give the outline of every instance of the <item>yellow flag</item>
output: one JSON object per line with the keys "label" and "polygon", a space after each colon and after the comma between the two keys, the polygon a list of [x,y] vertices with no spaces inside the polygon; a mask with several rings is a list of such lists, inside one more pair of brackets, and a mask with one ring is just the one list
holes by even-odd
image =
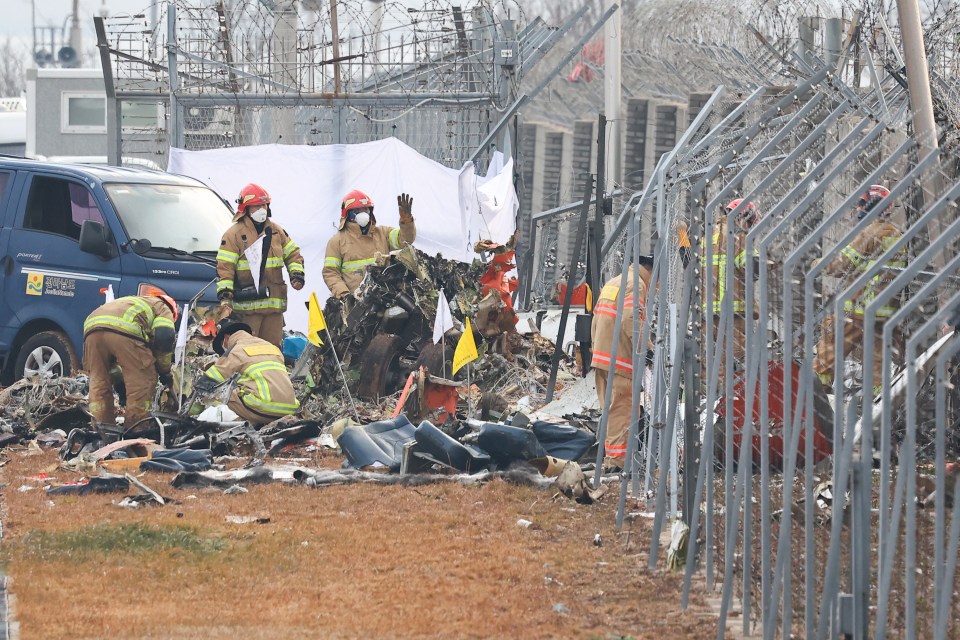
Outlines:
{"label": "yellow flag", "polygon": [[469,319],[470,318],[466,318],[464,332],[457,344],[454,355],[453,360],[452,374],[455,375],[460,368],[479,357]]}
{"label": "yellow flag", "polygon": [[311,293],[308,308],[308,312],[309,320],[307,336],[309,341],[316,346],[321,346],[323,342],[319,335],[326,327],[325,319],[316,297],[316,293]]}

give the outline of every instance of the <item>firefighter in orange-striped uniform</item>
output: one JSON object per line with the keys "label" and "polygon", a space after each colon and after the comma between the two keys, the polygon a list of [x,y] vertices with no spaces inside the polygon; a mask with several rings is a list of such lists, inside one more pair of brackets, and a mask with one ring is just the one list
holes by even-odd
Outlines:
{"label": "firefighter in orange-striped uniform", "polygon": [[[607,423],[604,466],[607,471],[623,470],[625,464],[631,409],[634,343],[632,313],[636,304],[642,320],[651,276],[652,257],[646,256],[638,260],[639,289],[634,291],[634,265],[630,266],[623,282],[623,275],[617,276],[604,283],[593,311],[591,334],[593,352],[591,365],[596,371],[596,388],[601,407],[603,407],[611,370],[613,388]],[[624,293],[624,314],[621,324],[616,358],[611,354],[617,310],[617,299],[621,285],[627,288]]]}

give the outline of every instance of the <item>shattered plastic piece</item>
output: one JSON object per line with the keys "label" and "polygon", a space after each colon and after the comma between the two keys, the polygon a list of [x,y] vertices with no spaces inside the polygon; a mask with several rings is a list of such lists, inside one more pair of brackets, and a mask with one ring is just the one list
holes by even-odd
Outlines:
{"label": "shattered plastic piece", "polygon": [[141,507],[148,503],[152,503],[153,501],[152,497],[146,494],[142,494],[137,496],[127,496],[117,503],[117,506],[127,508],[136,509]]}
{"label": "shattered plastic piece", "polygon": [[123,476],[128,480],[128,481],[143,492],[143,495],[149,496],[149,498],[162,505],[166,504],[166,500],[158,493],[141,481],[128,473]]}
{"label": "shattered plastic piece", "polygon": [[[41,434],[36,437],[37,442],[42,446],[49,448],[58,447],[66,442],[67,434],[63,429],[58,428]],[[41,421],[42,424],[45,421]]]}
{"label": "shattered plastic piece", "polygon": [[248,493],[248,489],[238,484],[234,484],[223,491],[224,495],[230,495],[243,494]]}
{"label": "shattered plastic piece", "polygon": [[160,450],[154,452],[152,458],[141,463],[140,469],[145,471],[149,470],[163,472],[203,471],[212,468],[212,452],[208,449],[202,450],[179,449],[175,450]]}
{"label": "shattered plastic piece", "polygon": [[234,412],[225,404],[220,404],[208,407],[198,415],[196,417],[197,421],[218,423],[227,422],[235,422],[240,420],[239,416]]}
{"label": "shattered plastic piece", "polygon": [[565,460],[571,460],[576,461],[583,457],[596,442],[596,438],[594,434],[570,425],[544,421],[535,421],[531,428],[538,441],[548,455]]}
{"label": "shattered plastic piece", "polygon": [[129,488],[129,483],[126,477],[120,476],[96,476],[88,480],[75,483],[69,483],[61,485],[49,487],[46,492],[51,495],[69,495],[71,494],[82,495],[89,493],[96,493],[116,491],[127,491]]}
{"label": "shattered plastic piece", "polygon": [[515,461],[526,461],[536,458],[544,457],[546,453],[540,445],[535,434],[531,430],[495,423],[486,423],[481,427],[477,443],[480,448],[489,453],[499,466],[506,466]]}
{"label": "shattered plastic piece", "polygon": [[593,540],[593,545],[598,547],[602,546],[603,542],[601,534],[598,533],[594,535]]}
{"label": "shattered plastic piece", "polygon": [[561,603],[557,603],[553,605],[552,610],[556,613],[562,614],[564,615],[570,613],[569,608],[565,605]]}
{"label": "shattered plastic piece", "polygon": [[671,540],[667,555],[668,568],[673,571],[680,571],[685,567],[690,529],[688,525],[678,518],[674,522],[671,529]]}
{"label": "shattered plastic piece", "polygon": [[466,445],[462,444],[439,429],[428,421],[423,421],[415,432],[416,441],[422,451],[458,470],[469,473],[488,468],[491,461],[490,455]]}
{"label": "shattered plastic piece", "polygon": [[337,440],[346,457],[344,468],[374,468],[378,465],[383,468],[395,473],[400,469],[404,444],[415,440],[415,428],[403,414],[394,419],[376,422],[366,425],[346,429]]}
{"label": "shattered plastic piece", "polygon": [[571,461],[562,460],[552,456],[546,456],[542,458],[536,458],[529,461],[531,465],[539,471],[544,477],[558,477],[562,472],[564,468]]}
{"label": "shattered plastic piece", "polygon": [[517,519],[517,526],[528,529],[535,528],[535,524],[531,521],[526,519]]}
{"label": "shattered plastic piece", "polygon": [[246,516],[228,515],[225,516],[225,520],[233,524],[267,524],[272,520],[268,517]]}

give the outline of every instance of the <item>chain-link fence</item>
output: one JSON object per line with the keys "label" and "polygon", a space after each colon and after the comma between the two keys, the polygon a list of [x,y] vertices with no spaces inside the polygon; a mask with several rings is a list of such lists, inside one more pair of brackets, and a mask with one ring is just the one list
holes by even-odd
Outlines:
{"label": "chain-link fence", "polygon": [[[960,518],[954,499],[960,441],[954,433],[960,406],[952,380],[959,343],[951,337],[960,295],[956,248],[960,233],[954,202],[960,193],[955,157],[949,147],[927,157],[906,130],[906,94],[899,84],[884,81],[874,92],[854,91],[818,60],[790,59],[801,75],[789,86],[716,93],[682,142],[661,160],[651,182],[625,209],[608,249],[621,246],[631,262],[651,243],[655,258],[644,317],[620,311],[619,322],[634,322],[637,345],[654,344],[654,358],[646,376],[634,376],[634,398],[641,398],[648,421],[639,425],[635,408],[618,518],[629,517],[627,497],[655,510],[650,566],[661,560],[660,532],[678,514],[689,528],[684,557],[669,552],[672,565],[686,568],[685,600],[695,573],[722,590],[721,630],[734,610],[740,611],[743,631],[766,637],[947,637],[957,632],[956,565]],[[629,352],[635,371],[644,370],[644,347]],[[690,265],[682,265],[682,230],[689,238]]]}
{"label": "chain-link fence", "polygon": [[[375,3],[374,11],[364,11],[364,0],[341,0],[334,5],[288,0],[266,3],[247,0],[212,2],[156,2],[141,13],[106,18],[97,36],[115,107],[117,157],[145,157],[165,165],[170,146],[195,150],[272,143],[315,145],[364,142],[394,136],[436,161],[456,168],[475,155],[483,142],[506,115],[524,77],[564,34],[541,21],[506,11],[498,3],[481,0],[460,3],[444,0],[416,3],[392,0]],[[485,162],[487,149],[478,158]]]}

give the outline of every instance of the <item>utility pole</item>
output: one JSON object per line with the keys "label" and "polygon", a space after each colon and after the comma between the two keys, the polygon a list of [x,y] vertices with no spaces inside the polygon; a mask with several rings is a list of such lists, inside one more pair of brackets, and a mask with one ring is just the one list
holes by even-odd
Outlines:
{"label": "utility pole", "polygon": [[[273,74],[272,78],[275,82],[296,87],[300,85],[297,67],[297,38],[296,29],[298,17],[297,6],[295,0],[284,0],[277,3],[274,28],[271,41]],[[296,144],[295,121],[295,110],[290,108],[276,108],[274,114],[274,122],[275,128],[272,143]]]}
{"label": "utility pole", "polygon": [[[607,164],[606,180],[598,186],[600,191],[613,192],[616,184],[622,181],[621,137],[622,133],[621,97],[622,93],[621,66],[622,37],[621,24],[621,12],[617,9],[604,26],[604,110],[609,130],[609,143],[607,147],[610,160]],[[606,0],[606,7],[608,11],[617,5],[616,0]]]}
{"label": "utility pole", "polygon": [[73,66],[82,67],[82,32],[79,21],[79,0],[73,0],[72,20],[71,25],[69,41],[69,46],[73,49],[75,56]]}
{"label": "utility pole", "polygon": [[38,66],[36,58],[37,48],[36,29],[35,0],[31,0],[31,25],[32,41],[31,58],[34,68]]}
{"label": "utility pole", "polygon": [[[914,134],[919,146],[918,163],[930,154],[938,149],[937,131],[934,114],[919,4],[916,0],[897,0],[898,14],[900,23],[911,109],[913,113]],[[939,166],[934,166],[923,189],[924,203],[929,206],[941,191],[940,182]],[[933,241],[941,234],[941,224],[939,220],[932,220],[928,226],[929,242]],[[935,261],[938,270],[943,267],[943,258],[941,254]]]}

